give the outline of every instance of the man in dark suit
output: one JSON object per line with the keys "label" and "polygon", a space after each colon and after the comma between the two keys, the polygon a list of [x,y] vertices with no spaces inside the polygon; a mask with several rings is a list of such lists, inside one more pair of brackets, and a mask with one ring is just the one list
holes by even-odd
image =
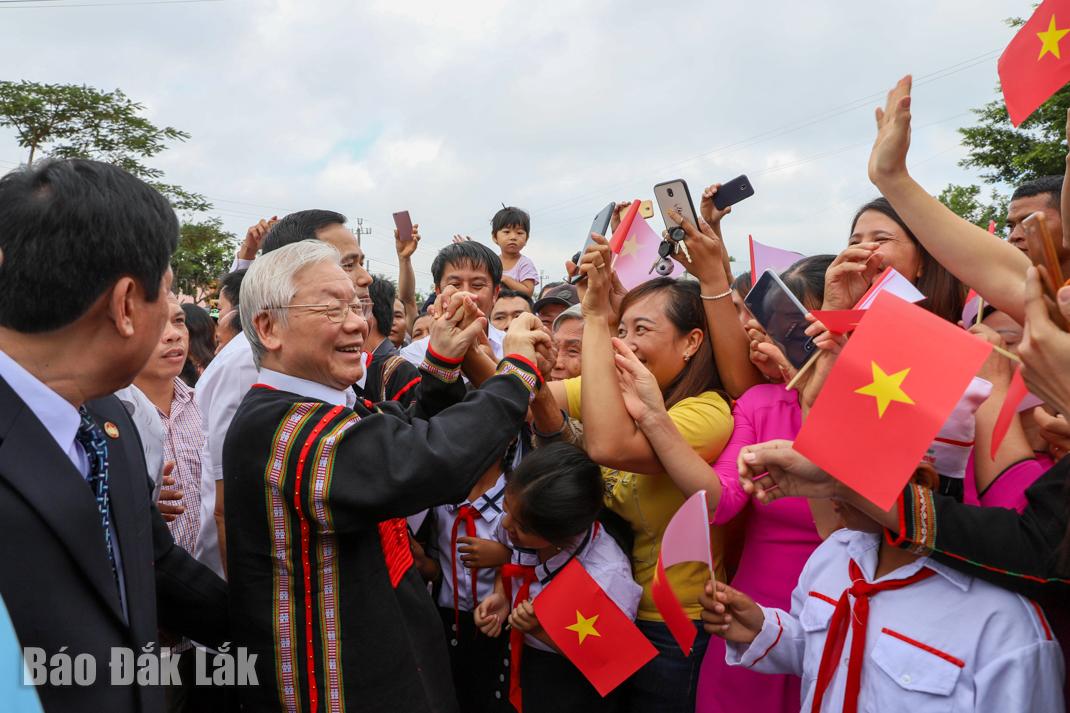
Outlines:
{"label": "man in dark suit", "polygon": [[[86,160],[42,162],[0,178],[0,563],[0,590],[22,647],[41,649],[46,656],[90,654],[97,665],[92,686],[44,684],[37,689],[46,711],[126,712],[162,710],[162,688],[114,684],[109,664],[117,648],[158,653],[158,626],[205,643],[220,643],[228,637],[225,584],[176,545],[150,499],[150,486],[137,432],[120,402],[109,394],[130,383],[151,354],[167,319],[171,272],[168,261],[177,244],[178,221],[167,201],[149,186],[114,166]],[[2,671],[0,676],[18,676],[18,671]]]}

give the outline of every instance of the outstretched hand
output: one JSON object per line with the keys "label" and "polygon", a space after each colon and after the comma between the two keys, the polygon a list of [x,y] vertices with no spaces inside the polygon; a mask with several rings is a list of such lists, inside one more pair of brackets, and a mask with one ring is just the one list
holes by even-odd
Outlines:
{"label": "outstretched hand", "polygon": [[632,419],[638,422],[651,415],[666,412],[663,395],[654,375],[645,367],[632,350],[628,348],[622,340],[613,337],[611,341],[615,354],[614,359],[625,407]]}
{"label": "outstretched hand", "polygon": [[877,134],[869,161],[868,174],[871,181],[879,188],[883,181],[906,175],[906,157],[909,149],[911,133],[911,99],[912,79],[911,75],[905,75],[888,94],[884,109],[878,108],[876,112]]}
{"label": "outstretched hand", "polygon": [[[1055,324],[1048,313],[1048,303],[1041,285],[1041,277],[1036,267],[1032,266],[1028,269],[1025,290],[1025,303],[1026,317],[1023,338],[1017,350],[1023,362],[1023,376],[1030,390],[1063,415],[1070,415],[1070,334]],[[1058,292],[1058,309],[1070,321],[1070,287],[1061,287]]]}
{"label": "outstretched hand", "polygon": [[768,504],[782,497],[808,497],[822,499],[835,497],[839,492],[838,482],[795,450],[791,441],[783,440],[774,440],[744,447],[741,451],[738,460],[740,479],[744,491],[756,497],[760,502]]}

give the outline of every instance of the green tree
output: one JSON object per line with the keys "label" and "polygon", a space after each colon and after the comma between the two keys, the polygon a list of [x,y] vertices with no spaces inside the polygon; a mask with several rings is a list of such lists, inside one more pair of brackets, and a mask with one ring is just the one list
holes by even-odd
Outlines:
{"label": "green tree", "polygon": [[215,289],[217,280],[230,266],[238,241],[235,235],[222,229],[222,220],[214,217],[198,222],[182,222],[178,247],[172,259],[175,290],[193,297],[199,302],[207,298]]}
{"label": "green tree", "polygon": [[186,141],[191,135],[170,126],[158,127],[140,114],[145,107],[129,98],[120,90],[105,92],[83,85],[46,84],[24,81],[0,81],[0,126],[14,128],[19,146],[28,150],[27,161],[28,166],[41,155],[62,158],[87,158],[113,163],[151,184],[167,197],[176,209],[196,212],[208,210],[211,206],[204,196],[162,181],[163,171],[144,162],[166,149],[169,141]]}
{"label": "green tree", "polygon": [[1008,198],[993,188],[989,201],[985,203],[981,197],[981,187],[977,185],[960,185],[950,184],[937,196],[940,201],[958,215],[975,224],[987,229],[991,221],[995,221],[998,233],[1002,235],[1006,222]]}

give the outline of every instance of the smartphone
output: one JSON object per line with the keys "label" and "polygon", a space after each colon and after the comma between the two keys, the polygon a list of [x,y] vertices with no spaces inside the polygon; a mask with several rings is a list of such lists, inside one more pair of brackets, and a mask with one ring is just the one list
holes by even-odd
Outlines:
{"label": "smartphone", "polygon": [[790,363],[800,369],[810,358],[816,349],[813,339],[804,334],[810,323],[806,320],[807,310],[789,289],[783,283],[774,270],[767,269],[759,278],[744,300],[745,304],[770,337],[782,350]]}
{"label": "smartphone", "polygon": [[[577,265],[584,254],[593,243],[592,234],[597,234],[605,237],[612,218],[615,203],[610,202],[595,217],[583,243],[581,250],[574,259],[573,262]],[[582,275],[578,274],[569,279],[570,284],[575,284],[584,278]]]}
{"label": "smartphone", "polygon": [[697,227],[698,219],[686,182],[682,178],[655,185],[653,190],[666,229],[671,231],[680,224],[669,217],[669,211],[674,210],[693,225]]}
{"label": "smartphone", "polygon": [[1045,215],[1041,212],[1035,212],[1026,218],[1022,224],[1026,239],[1029,256],[1034,265],[1045,268],[1041,272],[1041,282],[1046,296],[1051,300],[1048,311],[1054,322],[1064,329],[1069,326],[1056,306],[1056,293],[1065,283],[1058,255],[1056,242],[1047,225]]}
{"label": "smartphone", "polygon": [[[645,219],[652,218],[654,215],[653,200],[645,200],[640,203],[638,215]],[[619,217],[622,219],[627,212],[629,205],[625,203],[620,209],[618,213]]]}
{"label": "smartphone", "polygon": [[714,197],[713,201],[714,205],[718,210],[722,210],[754,195],[755,191],[746,175],[741,175],[722,185]]}
{"label": "smartphone", "polygon": [[413,240],[413,225],[408,211],[393,213],[394,222],[398,232],[399,241],[406,242]]}

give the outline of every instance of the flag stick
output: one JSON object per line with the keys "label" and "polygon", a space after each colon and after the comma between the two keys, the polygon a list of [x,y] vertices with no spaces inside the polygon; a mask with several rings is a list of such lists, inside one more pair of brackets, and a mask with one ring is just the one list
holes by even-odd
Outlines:
{"label": "flag stick", "polygon": [[979,297],[978,306],[978,311],[975,320],[975,325],[980,325],[982,322],[982,318],[985,304],[984,299]]}
{"label": "flag stick", "polygon": [[801,378],[812,366],[820,355],[822,351],[818,350],[811,357],[799,370],[793,378],[789,381],[785,387],[788,390],[794,389]]}
{"label": "flag stick", "polygon": [[993,349],[997,352],[1001,354],[1009,359],[1014,362],[1021,364],[1022,362],[1020,357],[1007,350],[993,344]]}

